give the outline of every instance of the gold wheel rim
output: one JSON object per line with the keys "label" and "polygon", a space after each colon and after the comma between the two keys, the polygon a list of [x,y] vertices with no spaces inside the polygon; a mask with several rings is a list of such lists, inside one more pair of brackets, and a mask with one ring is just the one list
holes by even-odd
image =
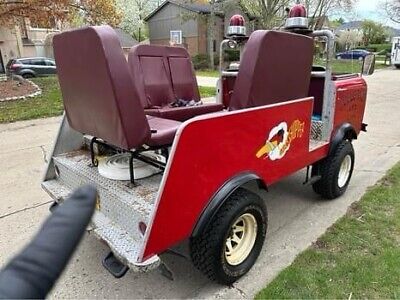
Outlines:
{"label": "gold wheel rim", "polygon": [[352,159],[350,155],[346,155],[340,167],[339,173],[338,176],[338,184],[339,188],[343,188],[346,184],[347,183],[350,176],[352,163]]}
{"label": "gold wheel rim", "polygon": [[251,252],[254,246],[256,240],[257,234],[257,222],[255,218],[252,214],[246,213],[239,217],[233,224],[230,230],[229,236],[226,240],[225,245],[225,259],[229,265],[236,266],[244,262],[247,258]]}

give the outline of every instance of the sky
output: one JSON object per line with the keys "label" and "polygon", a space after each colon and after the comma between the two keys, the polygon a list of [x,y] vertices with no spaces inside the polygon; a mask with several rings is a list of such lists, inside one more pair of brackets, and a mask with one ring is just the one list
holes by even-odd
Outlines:
{"label": "sky", "polygon": [[390,26],[397,28],[400,28],[400,24],[397,24],[389,20],[385,14],[382,7],[386,0],[358,0],[354,13],[346,17],[346,19],[354,20],[371,19],[375,21],[379,21],[385,25]]}

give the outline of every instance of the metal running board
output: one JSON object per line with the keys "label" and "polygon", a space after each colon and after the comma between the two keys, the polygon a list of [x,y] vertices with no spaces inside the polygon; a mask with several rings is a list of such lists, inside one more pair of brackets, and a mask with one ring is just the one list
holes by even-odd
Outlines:
{"label": "metal running board", "polygon": [[110,252],[102,261],[102,263],[106,270],[110,272],[114,277],[118,279],[123,277],[126,274],[129,269],[130,268],[123,264],[114,256],[113,252]]}

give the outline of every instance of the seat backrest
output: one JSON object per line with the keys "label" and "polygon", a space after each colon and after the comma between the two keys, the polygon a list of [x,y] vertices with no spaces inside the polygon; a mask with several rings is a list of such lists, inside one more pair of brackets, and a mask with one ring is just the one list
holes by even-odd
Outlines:
{"label": "seat backrest", "polygon": [[65,109],[70,126],[79,132],[100,138],[116,146],[126,149],[130,149],[138,147],[145,143],[150,136],[150,129],[133,82],[126,59],[115,31],[110,26],[101,26],[97,27],[89,27],[62,33],[54,37],[54,51]]}
{"label": "seat backrest", "polygon": [[235,110],[272,104],[307,97],[308,95],[312,67],[314,43],[312,38],[302,35],[285,32],[260,30],[254,32],[251,36],[245,47],[242,58],[238,75],[230,104],[230,109]]}
{"label": "seat backrest", "polygon": [[179,99],[200,101],[200,97],[196,78],[190,57],[186,49],[179,47],[172,47],[148,45],[139,45],[132,48],[129,54],[129,64],[134,81],[140,96],[141,102],[144,108],[151,108],[164,106],[174,102]]}

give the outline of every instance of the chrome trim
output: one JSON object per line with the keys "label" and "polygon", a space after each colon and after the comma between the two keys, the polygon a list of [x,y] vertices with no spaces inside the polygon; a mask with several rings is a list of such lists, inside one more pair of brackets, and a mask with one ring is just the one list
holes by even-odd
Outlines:
{"label": "chrome trim", "polygon": [[299,17],[296,17],[292,18],[288,18],[286,21],[285,27],[286,29],[297,28],[302,28],[307,29],[309,25],[309,23],[308,18]]}

